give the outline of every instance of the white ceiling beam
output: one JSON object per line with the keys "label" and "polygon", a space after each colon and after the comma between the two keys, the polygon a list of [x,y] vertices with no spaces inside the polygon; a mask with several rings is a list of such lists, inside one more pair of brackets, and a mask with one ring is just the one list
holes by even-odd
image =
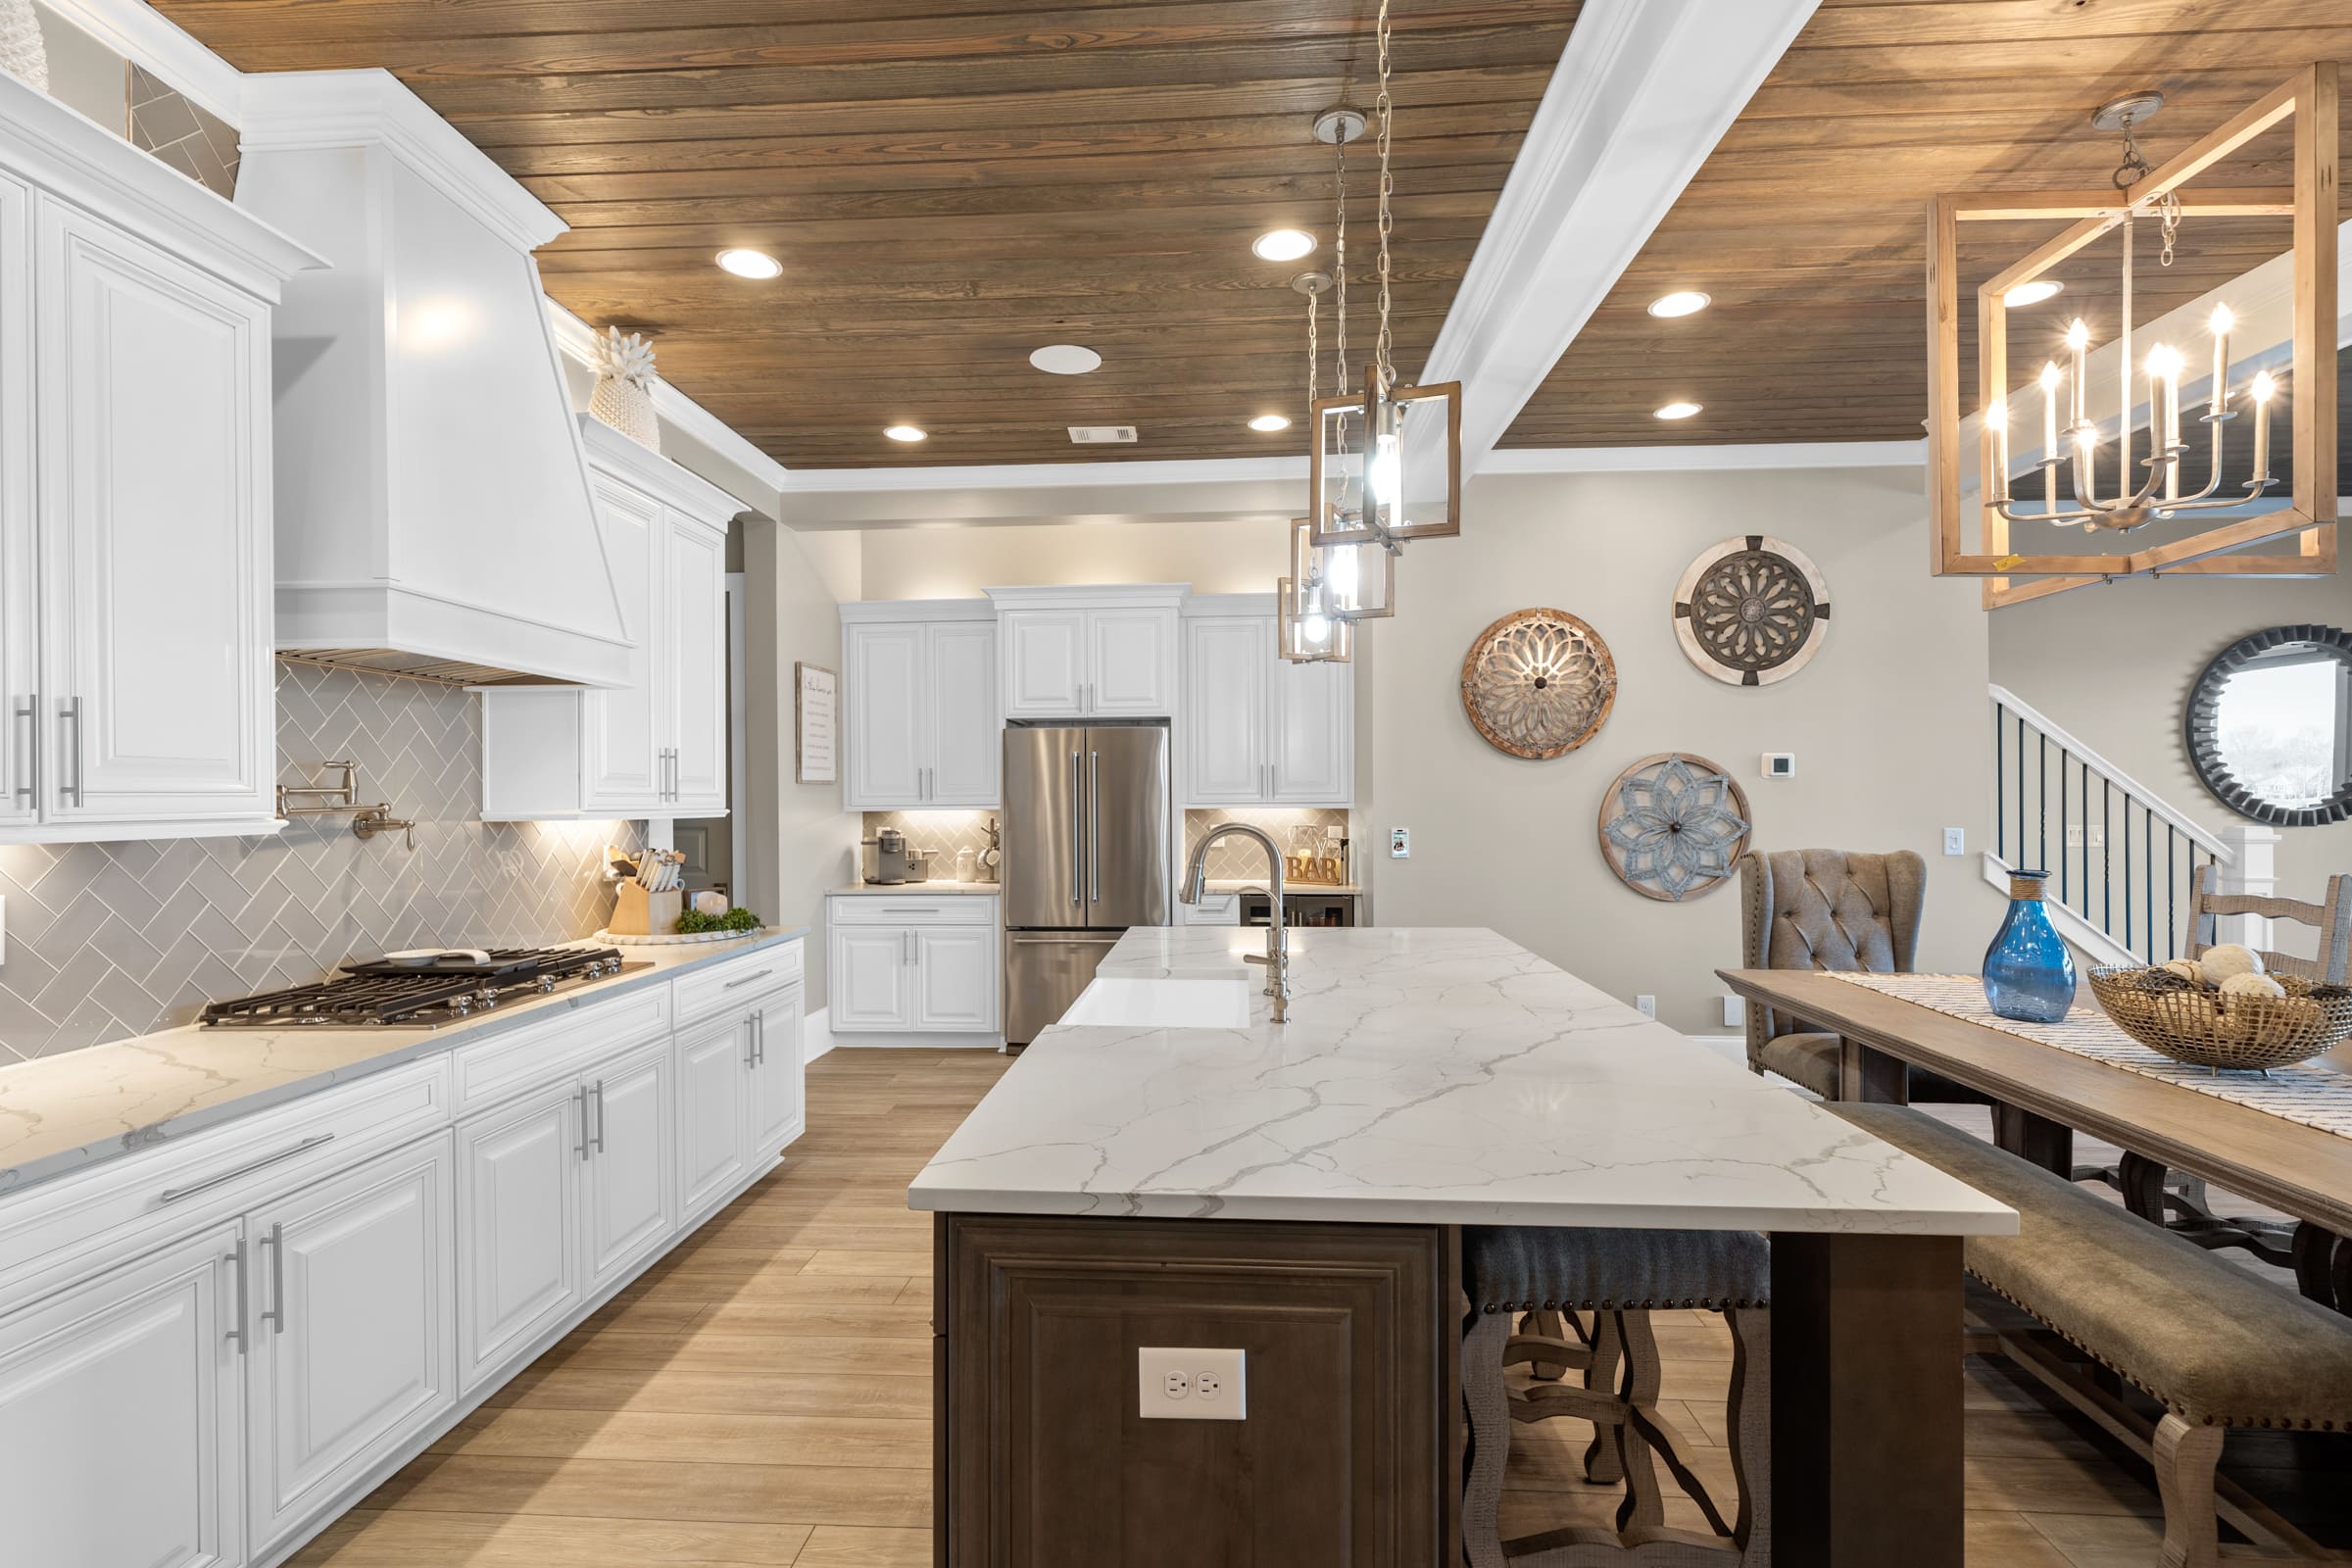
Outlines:
{"label": "white ceiling beam", "polygon": [[1812,14],[1820,0],[1587,0],[1420,378],[1421,383],[1463,382],[1463,472],[1476,474]]}

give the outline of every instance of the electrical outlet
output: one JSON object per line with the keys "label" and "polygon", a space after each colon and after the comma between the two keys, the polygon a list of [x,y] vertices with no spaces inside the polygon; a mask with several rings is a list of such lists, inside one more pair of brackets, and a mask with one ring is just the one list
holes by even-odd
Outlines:
{"label": "electrical outlet", "polygon": [[1637,995],[1636,1002],[1637,1009],[1645,1017],[1656,1018],[1656,998],[1652,995]]}
{"label": "electrical outlet", "polygon": [[1245,1350],[1235,1348],[1138,1348],[1139,1412],[1143,1419],[1246,1420]]}
{"label": "electrical outlet", "polygon": [[1942,854],[1947,857],[1957,857],[1966,855],[1965,829],[1961,827],[1947,827],[1942,830]]}
{"label": "electrical outlet", "polygon": [[1726,995],[1721,998],[1722,1007],[1722,1022],[1727,1028],[1744,1028],[1744,1000],[1734,996]]}
{"label": "electrical outlet", "polygon": [[2065,846],[2070,849],[2094,848],[2104,848],[2107,843],[2104,824],[2068,823],[2065,828],[2064,839]]}
{"label": "electrical outlet", "polygon": [[1390,843],[1390,854],[1393,858],[1406,858],[1410,856],[1409,837],[1409,829],[1402,827],[1392,828]]}

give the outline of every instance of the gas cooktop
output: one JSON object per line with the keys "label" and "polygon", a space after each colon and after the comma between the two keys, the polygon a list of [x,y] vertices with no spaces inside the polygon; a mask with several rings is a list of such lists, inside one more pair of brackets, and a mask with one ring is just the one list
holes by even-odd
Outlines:
{"label": "gas cooktop", "polygon": [[352,1027],[375,1025],[429,1028],[481,1013],[511,1000],[521,1000],[645,968],[646,964],[624,964],[617,949],[567,948],[520,950],[459,950],[415,954],[344,965],[339,975],[327,981],[211,1004],[204,1008],[200,1021],[207,1027],[280,1028],[310,1026]]}

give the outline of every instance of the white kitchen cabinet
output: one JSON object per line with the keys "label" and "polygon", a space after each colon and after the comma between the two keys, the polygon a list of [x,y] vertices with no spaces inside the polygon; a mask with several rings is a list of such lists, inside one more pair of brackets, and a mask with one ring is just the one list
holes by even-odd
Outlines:
{"label": "white kitchen cabinet", "polygon": [[1182,584],[1098,587],[999,589],[990,591],[998,610],[1003,653],[1004,717],[1013,719],[1167,716],[1175,713],[1179,675],[1177,610],[1188,592]]}
{"label": "white kitchen cabinet", "polygon": [[584,1130],[575,1080],[567,1079],[459,1125],[456,1131],[459,1266],[458,1324],[462,1382],[468,1390],[564,1319],[585,1296],[583,1260],[575,1244],[580,1197],[574,1168],[583,1160]]}
{"label": "white kitchen cabinet", "polygon": [[0,843],[273,833],[276,772],[272,599],[270,314],[284,278],[318,258],[13,78],[0,79],[0,684],[10,734],[0,745]]}
{"label": "white kitchen cabinet", "polygon": [[1349,807],[1353,796],[1353,664],[1330,662],[1295,663],[1279,656],[1270,596],[1235,595],[1194,600],[1184,617],[1184,702],[1176,740],[1183,758],[1184,803],[1191,808],[1280,806]]}
{"label": "white kitchen cabinet", "polygon": [[633,642],[626,685],[609,689],[527,686],[483,688],[483,819],[549,820],[725,815],[728,803],[725,567],[726,529],[741,504],[715,487],[583,414],[580,422],[604,544],[621,599],[623,624]]}
{"label": "white kitchen cabinet", "polygon": [[765,1169],[803,1128],[800,1030],[802,992],[797,981],[736,1003],[726,1011],[681,1031],[678,1036],[680,1182],[683,1211],[690,1215],[737,1189],[752,1172]]}
{"label": "white kitchen cabinet", "polygon": [[583,1162],[586,1183],[583,1229],[590,1292],[596,1292],[624,1273],[674,1228],[678,1212],[671,1198],[675,1123],[669,1041],[659,1039],[593,1071],[584,1079],[585,1108],[590,1118],[589,1154]]}
{"label": "white kitchen cabinet", "polygon": [[993,808],[1000,803],[1001,740],[996,661],[998,628],[984,601],[845,604],[842,683],[845,810]]}
{"label": "white kitchen cabinet", "polygon": [[836,1033],[930,1035],[994,1035],[1001,1027],[1001,957],[995,897],[974,895],[923,896],[913,891],[906,895],[838,895],[828,899],[830,1025]]}
{"label": "white kitchen cabinet", "polygon": [[754,1053],[750,1067],[748,1105],[750,1153],[755,1161],[763,1162],[800,1137],[806,1126],[805,1066],[801,1045],[804,1010],[803,992],[796,986],[763,999],[754,1004]]}
{"label": "white kitchen cabinet", "polygon": [[0,1321],[0,1558],[45,1568],[120,1568],[125,1564],[232,1568],[244,1562],[242,1384],[245,1368],[238,1347],[242,1226],[234,1220],[212,1227]]}
{"label": "white kitchen cabinet", "polygon": [[247,1432],[251,1538],[264,1552],[329,1498],[424,1429],[456,1400],[450,1137],[445,1133],[328,1179],[249,1214],[251,1299]]}

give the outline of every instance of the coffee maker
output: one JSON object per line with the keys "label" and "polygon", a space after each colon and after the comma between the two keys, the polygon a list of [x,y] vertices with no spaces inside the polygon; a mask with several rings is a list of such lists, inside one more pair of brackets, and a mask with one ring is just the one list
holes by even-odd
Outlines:
{"label": "coffee maker", "polygon": [[866,884],[889,886],[903,885],[915,878],[912,860],[903,831],[891,828],[878,829],[876,838],[860,841],[869,854],[863,879]]}

